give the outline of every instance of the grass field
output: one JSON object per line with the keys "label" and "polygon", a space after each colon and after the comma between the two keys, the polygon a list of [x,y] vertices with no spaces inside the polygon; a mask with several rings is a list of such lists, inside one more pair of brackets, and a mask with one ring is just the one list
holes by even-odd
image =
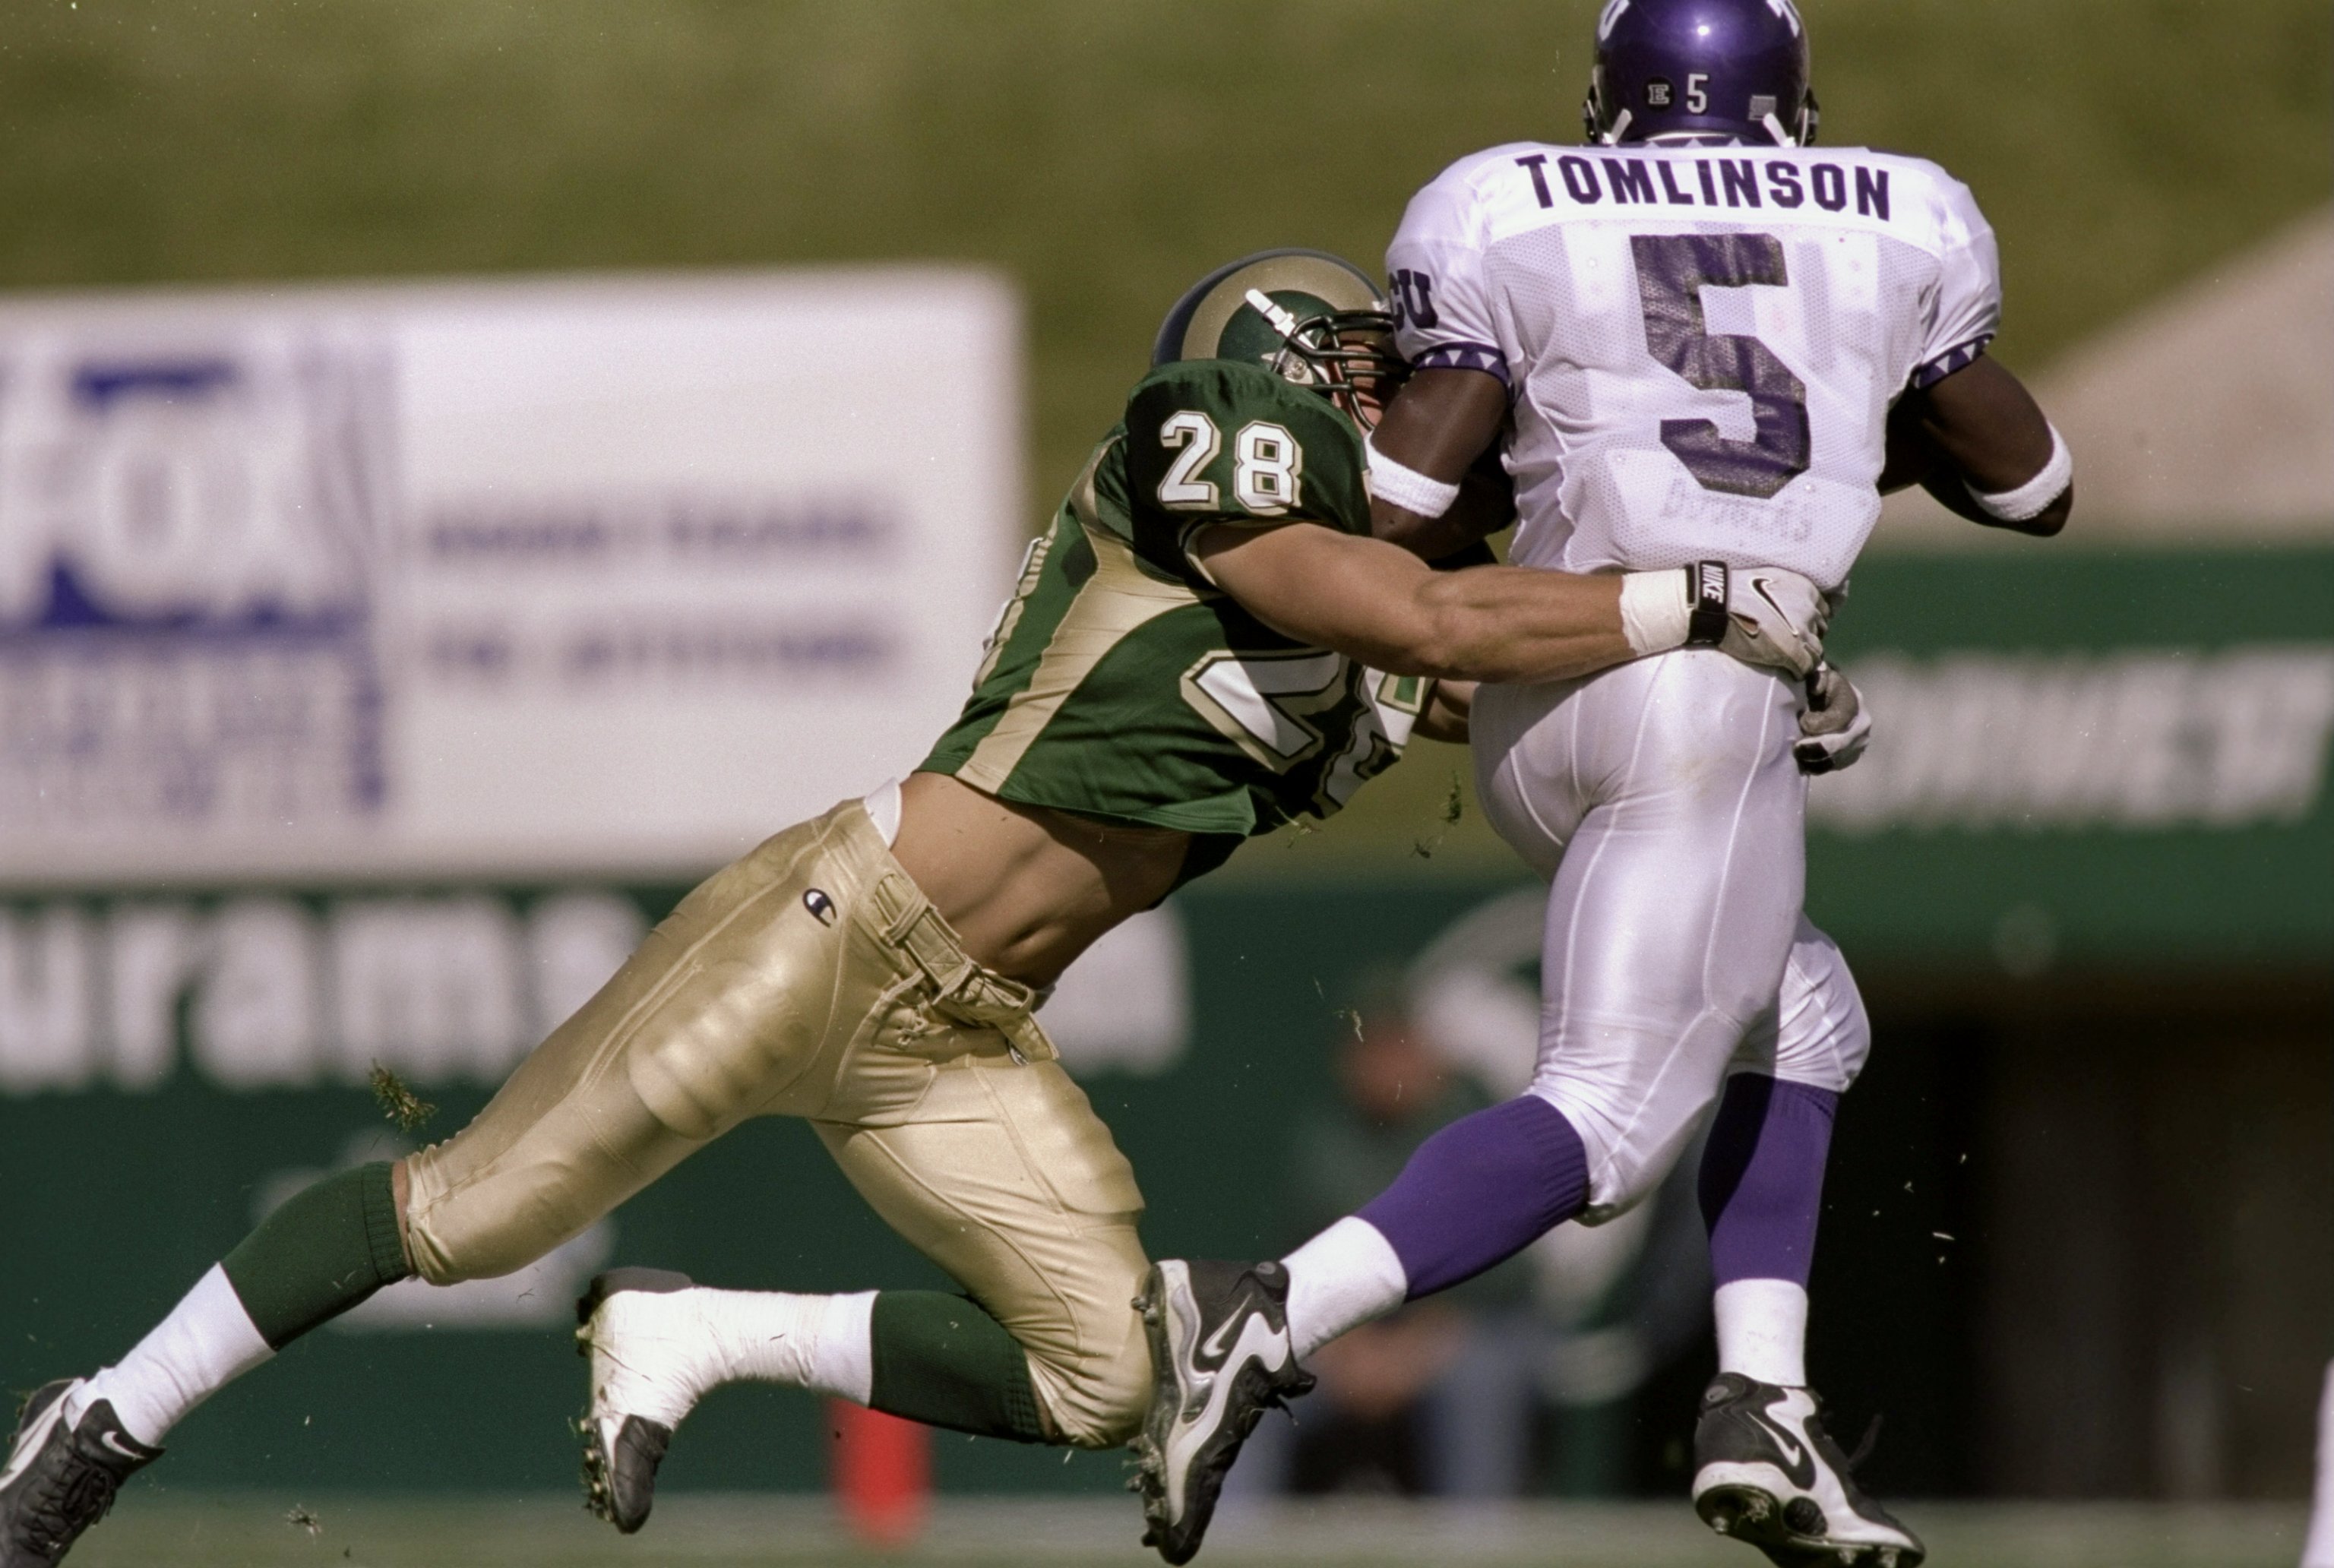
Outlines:
{"label": "grass field", "polygon": [[[888,1553],[857,1544],[838,1528],[827,1504],[815,1498],[701,1496],[670,1498],[640,1537],[622,1539],[566,1499],[307,1499],[316,1533],[287,1519],[290,1503],[269,1495],[164,1496],[133,1496],[73,1554],[73,1568],[608,1568],[660,1563],[713,1568],[767,1563],[799,1568],[896,1561],[969,1568],[1157,1563],[1139,1546],[1133,1502],[1045,1502],[961,1499],[944,1504],[915,1546]],[[1460,1509],[1342,1499],[1220,1519],[1201,1563],[1302,1563],[1394,1568],[1446,1563],[1583,1568],[1752,1568],[1763,1559],[1709,1535],[1682,1505],[1556,1505]],[[2292,1568],[2305,1524],[2298,1507],[1926,1505],[1906,1510],[1930,1543],[1934,1568]]]}

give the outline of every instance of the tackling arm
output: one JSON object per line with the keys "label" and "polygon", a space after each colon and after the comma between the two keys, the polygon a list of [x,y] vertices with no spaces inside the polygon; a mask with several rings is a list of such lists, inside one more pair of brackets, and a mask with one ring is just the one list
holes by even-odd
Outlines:
{"label": "tackling arm", "polygon": [[1192,554],[1217,585],[1265,622],[1295,640],[1333,649],[1394,674],[1531,683],[1585,675],[1635,657],[1622,622],[1620,576],[1591,577],[1496,566],[1438,573],[1403,547],[1301,523],[1259,530],[1218,524],[1193,540]]}
{"label": "tackling arm", "polygon": [[1880,487],[1886,491],[1918,482],[1951,511],[1982,524],[2044,537],[2062,531],[2074,504],[2071,466],[2059,438],[2022,382],[1988,356],[1982,355],[1961,370],[1901,399],[1888,421],[1888,453]]}
{"label": "tackling arm", "polygon": [[1734,574],[1716,562],[1684,569],[1590,576],[1497,565],[1437,572],[1402,547],[1301,521],[1259,528],[1227,524],[1206,526],[1191,541],[1191,557],[1209,579],[1257,617],[1295,640],[1333,649],[1391,673],[1528,684],[1582,676],[1638,656],[1691,646],[1714,647],[1747,662],[1805,675],[1819,659],[1828,611],[1823,594],[1805,578],[1769,569]]}

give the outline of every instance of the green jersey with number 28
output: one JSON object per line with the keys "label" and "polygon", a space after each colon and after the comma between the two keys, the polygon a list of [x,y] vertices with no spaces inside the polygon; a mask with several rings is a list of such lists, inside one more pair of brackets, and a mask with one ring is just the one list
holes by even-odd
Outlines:
{"label": "green jersey with number 28", "polygon": [[1210,524],[1268,525],[1295,517],[1365,536],[1369,528],[1361,433],[1326,399],[1245,361],[1198,360],[1163,365],[1134,388],[1122,422],[1095,450],[1046,534],[1035,541],[989,644],[966,709],[921,765],[1005,800],[1203,835],[1185,864],[1184,880],[1220,864],[1241,840],[1304,816],[1326,817],[1400,755],[1431,686],[1423,678],[1390,676],[1277,633],[1214,587],[1189,553],[1193,536]]}

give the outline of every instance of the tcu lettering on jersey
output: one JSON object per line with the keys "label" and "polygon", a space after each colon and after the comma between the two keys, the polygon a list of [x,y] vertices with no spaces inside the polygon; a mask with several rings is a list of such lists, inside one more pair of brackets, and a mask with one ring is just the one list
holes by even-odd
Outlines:
{"label": "tcu lettering on jersey", "polygon": [[1514,143],[1461,160],[1414,197],[1386,258],[1400,302],[1399,344],[1414,365],[1483,370],[1508,381],[1517,410],[1509,458],[1521,520],[1512,560],[1569,572],[1657,569],[1706,558],[1789,567],[1828,587],[1840,583],[1877,520],[1886,412],[1902,391],[1958,370],[1984,349],[1998,323],[2001,286],[1993,236],[1967,189],[1929,161],[1866,150],[1731,146],[1586,148]]}

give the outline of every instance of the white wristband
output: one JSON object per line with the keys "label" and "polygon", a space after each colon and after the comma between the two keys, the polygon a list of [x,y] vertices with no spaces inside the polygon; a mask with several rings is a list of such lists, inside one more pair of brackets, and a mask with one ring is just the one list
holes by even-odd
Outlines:
{"label": "white wristband", "polygon": [[1448,512],[1461,492],[1459,484],[1438,481],[1384,455],[1365,438],[1365,450],[1370,490],[1374,496],[1424,518],[1437,518]]}
{"label": "white wristband", "polygon": [[1964,486],[1977,505],[1991,515],[2006,522],[2025,522],[2040,515],[2059,497],[2071,483],[2073,467],[2071,455],[2059,432],[2051,426],[2052,448],[2050,456],[2041,470],[2023,485],[2012,490],[1993,494],[1979,493],[1964,480]]}
{"label": "white wristband", "polygon": [[1626,573],[1623,578],[1619,603],[1624,633],[1634,653],[1640,657],[1683,648],[1689,637],[1692,608],[1687,573],[1674,568]]}

